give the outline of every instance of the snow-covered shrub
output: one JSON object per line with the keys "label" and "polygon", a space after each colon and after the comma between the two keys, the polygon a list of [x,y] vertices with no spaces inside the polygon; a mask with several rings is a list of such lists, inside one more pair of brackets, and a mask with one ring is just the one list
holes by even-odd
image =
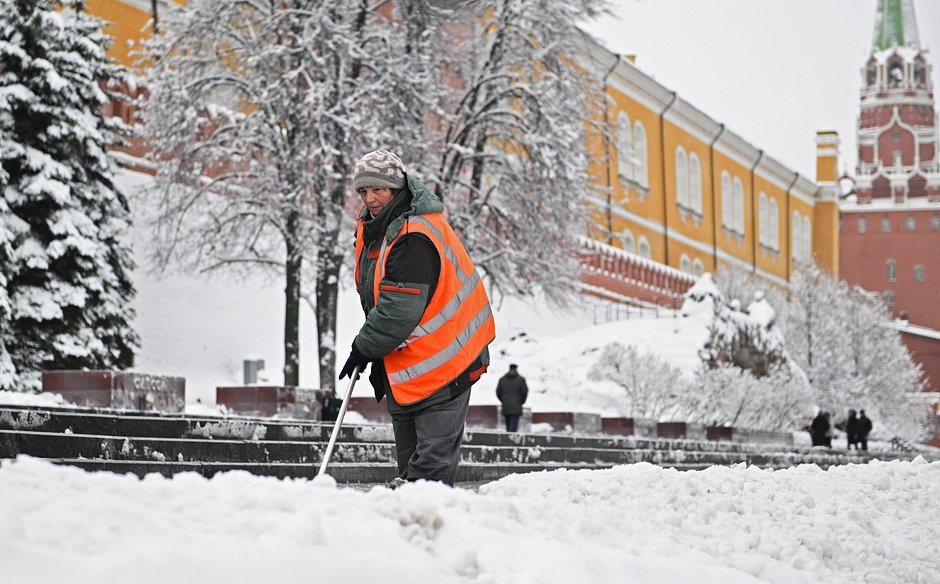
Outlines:
{"label": "snow-covered shrub", "polygon": [[690,405],[690,420],[712,425],[725,425],[738,427],[773,430],[789,430],[802,426],[813,412],[809,401],[811,390],[801,372],[792,370],[786,366],[774,368],[761,377],[755,376],[752,372],[729,365],[725,365],[715,368],[702,368],[697,374],[693,384],[696,403]]}
{"label": "snow-covered shrub", "polygon": [[604,380],[613,382],[624,391],[617,405],[623,416],[662,419],[672,417],[685,399],[688,391],[688,384],[680,370],[672,366],[658,356],[640,354],[635,347],[623,345],[619,343],[611,343],[604,347],[601,355],[589,374],[589,379],[596,381]]}
{"label": "snow-covered shrub", "polygon": [[742,310],[736,298],[728,302],[709,274],[705,274],[689,291],[682,312],[711,309],[712,317],[708,340],[700,352],[701,358],[708,368],[732,366],[749,371],[758,377],[768,376],[774,368],[789,365],[783,338],[776,324],[776,313],[759,292],[747,310]]}

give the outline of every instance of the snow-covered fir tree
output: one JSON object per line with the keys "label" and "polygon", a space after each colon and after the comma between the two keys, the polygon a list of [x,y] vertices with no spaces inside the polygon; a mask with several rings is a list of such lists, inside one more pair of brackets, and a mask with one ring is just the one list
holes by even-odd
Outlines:
{"label": "snow-covered fir tree", "polygon": [[348,185],[354,162],[365,152],[380,147],[398,151],[404,161],[419,160],[428,144],[422,137],[425,113],[432,110],[437,92],[430,72],[430,36],[418,27],[436,15],[428,6],[404,3],[415,11],[411,20],[385,3],[304,1],[252,2],[204,0],[163,12],[160,35],[154,37],[143,56],[153,63],[143,117],[158,168],[159,234],[158,259],[163,266],[175,260],[206,270],[225,268],[265,271],[285,281],[284,382],[295,386],[299,381],[299,304],[306,299],[316,313],[321,387],[334,386],[337,293],[341,266],[353,256],[352,217],[360,205]]}
{"label": "snow-covered fir tree", "polygon": [[102,22],[87,15],[81,1],[0,0],[0,158],[4,205],[0,210],[0,246],[6,241],[8,254],[4,267],[6,299],[0,296],[0,314],[7,312],[8,323],[0,325],[5,347],[23,390],[37,388],[40,369],[125,368],[132,365],[138,340],[130,325],[133,313],[129,305],[134,293],[129,274],[133,263],[122,237],[128,226],[127,200],[113,188],[113,166],[105,148],[116,141],[117,122],[103,118],[101,111],[108,98],[107,84],[118,81],[122,73],[105,55],[110,40],[101,31]]}

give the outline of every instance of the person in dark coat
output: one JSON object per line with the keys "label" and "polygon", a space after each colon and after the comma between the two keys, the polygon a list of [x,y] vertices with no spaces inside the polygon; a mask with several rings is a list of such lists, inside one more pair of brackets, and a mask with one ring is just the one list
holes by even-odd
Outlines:
{"label": "person in dark coat", "polygon": [[858,432],[859,421],[856,415],[856,411],[853,409],[849,409],[845,427],[847,443],[847,449],[852,449],[853,445],[857,451],[859,447]]}
{"label": "person in dark coat", "polygon": [[830,428],[830,424],[826,412],[820,411],[810,424],[810,432],[813,446],[825,446],[826,442],[827,434]]}
{"label": "person in dark coat", "polygon": [[501,403],[507,431],[515,433],[518,429],[518,424],[523,411],[522,407],[527,398],[528,390],[525,378],[518,374],[516,364],[511,364],[507,373],[499,379],[496,391],[497,397]]}
{"label": "person in dark coat", "polygon": [[857,425],[857,440],[860,445],[862,450],[868,450],[868,437],[872,429],[872,422],[866,415],[864,410],[860,410]]}

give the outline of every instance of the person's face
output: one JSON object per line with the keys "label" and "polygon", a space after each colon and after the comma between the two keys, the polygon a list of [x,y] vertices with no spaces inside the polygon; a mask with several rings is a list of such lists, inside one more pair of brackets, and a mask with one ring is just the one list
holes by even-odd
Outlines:
{"label": "person's face", "polygon": [[394,197],[392,190],[386,187],[365,187],[358,190],[364,204],[369,210],[372,216],[378,216],[391,201]]}

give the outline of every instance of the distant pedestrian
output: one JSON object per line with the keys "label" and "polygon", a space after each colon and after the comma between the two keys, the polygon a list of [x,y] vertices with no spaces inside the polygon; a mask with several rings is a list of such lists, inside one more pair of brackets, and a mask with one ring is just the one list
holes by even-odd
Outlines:
{"label": "distant pedestrian", "polygon": [[827,448],[832,448],[832,441],[835,433],[835,429],[832,420],[832,416],[831,412],[825,412],[826,417],[828,425],[826,432],[825,444]]}
{"label": "distant pedestrian", "polygon": [[812,421],[810,427],[810,432],[813,446],[826,446],[826,436],[830,428],[830,423],[825,412],[820,411]]}
{"label": "distant pedestrian", "polygon": [[853,409],[848,409],[848,417],[845,424],[846,437],[847,441],[847,449],[852,449],[853,445],[857,451],[859,447],[859,440],[858,435],[859,421],[856,415],[856,411]]}
{"label": "distant pedestrian", "polygon": [[864,410],[860,410],[859,414],[857,432],[857,438],[862,450],[868,451],[868,437],[872,429],[872,422],[866,415]]}
{"label": "distant pedestrian", "polygon": [[515,433],[518,429],[518,424],[523,411],[522,407],[527,398],[528,390],[525,378],[518,374],[517,364],[511,364],[507,373],[499,379],[496,391],[497,397],[501,403],[507,431]]}

